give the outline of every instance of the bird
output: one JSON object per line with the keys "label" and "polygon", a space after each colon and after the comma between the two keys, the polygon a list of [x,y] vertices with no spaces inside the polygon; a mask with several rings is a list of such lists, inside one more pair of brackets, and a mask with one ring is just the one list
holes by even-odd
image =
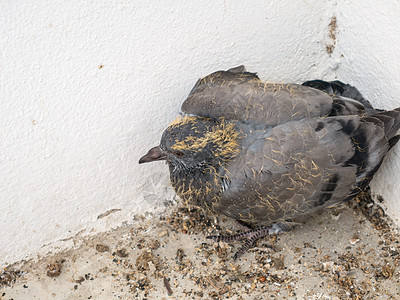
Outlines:
{"label": "bird", "polygon": [[219,241],[246,240],[234,256],[235,260],[242,255],[260,238],[282,231],[287,231],[304,222],[308,217],[324,208],[333,206],[353,198],[367,187],[388,152],[399,140],[400,108],[387,111],[374,109],[355,87],[340,81],[311,80],[300,85],[263,82],[256,73],[248,72],[244,65],[212,73],[198,80],[181,107],[182,114],[165,129],[159,145],[152,148],[139,160],[139,164],[156,161],[167,161],[172,187],[185,205],[199,208],[209,215],[224,215],[247,227],[247,230],[231,235],[217,235],[207,237]]}

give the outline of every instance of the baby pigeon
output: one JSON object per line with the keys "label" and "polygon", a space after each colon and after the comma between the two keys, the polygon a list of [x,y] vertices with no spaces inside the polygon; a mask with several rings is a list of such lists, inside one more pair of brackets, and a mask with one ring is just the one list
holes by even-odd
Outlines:
{"label": "baby pigeon", "polygon": [[247,72],[243,65],[229,70],[215,72],[199,80],[182,105],[184,116],[174,121],[163,133],[160,145],[151,149],[138,163],[166,160],[169,166],[171,183],[177,193],[186,204],[200,208],[210,214],[223,214],[249,226],[250,230],[231,236],[211,236],[218,241],[246,240],[241,249],[235,254],[234,259],[243,254],[257,239],[276,232],[289,229],[320,209],[340,203],[353,197],[366,187],[381,164],[384,157],[399,138],[397,132],[400,126],[400,108],[389,111],[374,110],[355,88],[339,81],[327,82],[317,80],[307,82],[302,85],[265,83],[254,73]]}

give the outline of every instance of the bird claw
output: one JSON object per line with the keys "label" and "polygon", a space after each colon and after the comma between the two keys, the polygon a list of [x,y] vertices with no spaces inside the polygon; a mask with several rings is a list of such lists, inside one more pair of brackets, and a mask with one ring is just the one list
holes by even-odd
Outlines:
{"label": "bird claw", "polygon": [[253,246],[257,239],[258,238],[248,238],[240,249],[234,254],[233,259],[235,261],[246,252]]}
{"label": "bird claw", "polygon": [[259,239],[263,237],[277,233],[283,229],[277,224],[273,224],[275,225],[262,227],[255,229],[249,230],[244,232],[232,235],[227,235],[209,236],[205,237],[208,239],[212,239],[217,242],[223,241],[224,242],[230,242],[239,240],[246,239],[243,245],[234,255],[233,259],[235,260],[244,254],[248,249],[252,247],[255,242]]}

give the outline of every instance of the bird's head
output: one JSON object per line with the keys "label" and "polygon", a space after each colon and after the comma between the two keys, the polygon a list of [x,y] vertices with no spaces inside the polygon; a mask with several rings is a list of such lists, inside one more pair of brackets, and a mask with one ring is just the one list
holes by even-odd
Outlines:
{"label": "bird's head", "polygon": [[164,132],[162,136],[160,146],[154,147],[144,156],[140,159],[139,163],[143,163],[160,160],[167,160],[173,171],[188,171],[212,167],[216,167],[238,155],[239,151],[239,146],[240,132],[234,124],[221,119],[217,121],[207,118],[186,116],[173,122]]}

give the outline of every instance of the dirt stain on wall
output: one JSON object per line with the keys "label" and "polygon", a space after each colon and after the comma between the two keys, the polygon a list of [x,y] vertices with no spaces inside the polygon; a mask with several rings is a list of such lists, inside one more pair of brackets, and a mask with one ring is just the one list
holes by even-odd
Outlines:
{"label": "dirt stain on wall", "polygon": [[336,16],[332,16],[330,22],[328,26],[329,30],[329,37],[331,40],[331,42],[326,44],[326,52],[330,55],[332,54],[334,50],[336,45],[337,33],[337,20]]}

